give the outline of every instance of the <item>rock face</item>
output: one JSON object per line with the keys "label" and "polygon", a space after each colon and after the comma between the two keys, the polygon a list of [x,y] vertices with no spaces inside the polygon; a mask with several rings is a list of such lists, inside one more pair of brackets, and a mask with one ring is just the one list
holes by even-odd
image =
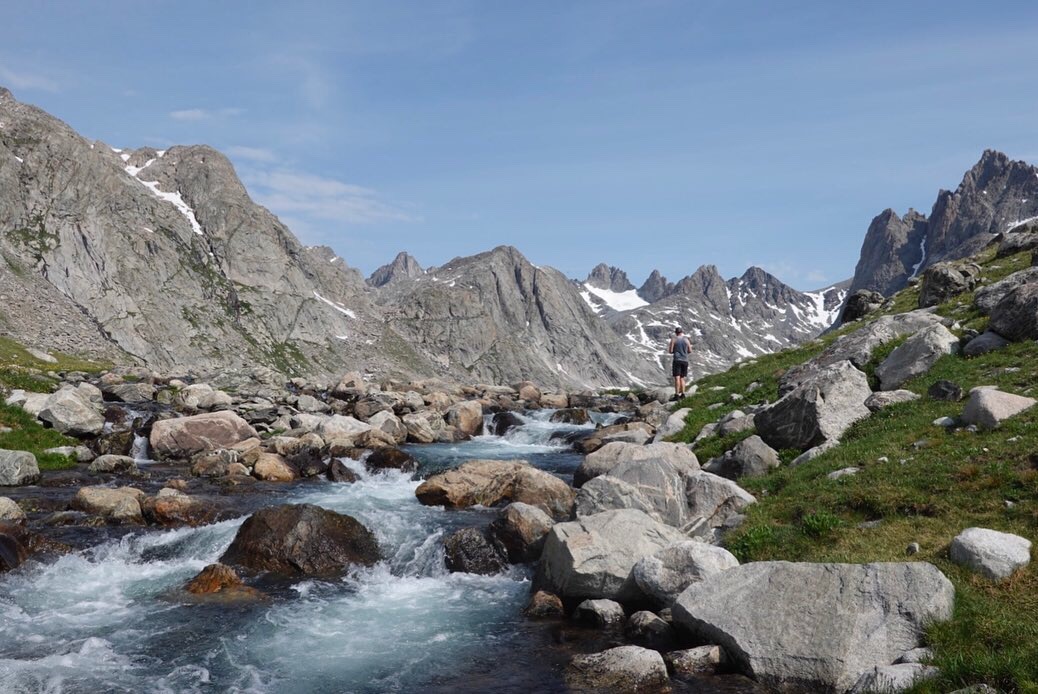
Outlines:
{"label": "rock face", "polygon": [[844,692],[853,687],[862,673],[871,667],[892,663],[905,652],[918,646],[925,627],[932,622],[949,619],[955,602],[953,585],[932,565],[920,562],[858,565],[842,564],[797,564],[785,562],[755,562],[734,568],[687,588],[673,605],[674,620],[698,637],[722,646],[740,670],[767,686],[808,691]]}
{"label": "rock face", "polygon": [[872,394],[866,376],[847,360],[820,369],[808,377],[794,390],[771,406],[755,414],[755,421],[759,436],[774,449],[794,448],[804,450],[828,441],[835,441],[856,421],[870,415],[863,402]]}
{"label": "rock face", "polygon": [[462,508],[475,505],[494,506],[506,501],[517,501],[536,506],[555,519],[567,519],[573,507],[574,492],[566,483],[551,474],[532,467],[525,461],[500,461],[474,460],[462,464],[458,468],[431,476],[417,488],[416,495],[420,502],[426,505],[441,505],[449,507]]}
{"label": "rock face", "polygon": [[203,452],[224,448],[229,448],[240,442],[257,436],[256,431],[243,419],[232,412],[224,411],[158,421],[153,425],[150,437],[150,444],[154,453],[161,458],[186,459]]}
{"label": "rock face", "polygon": [[935,263],[968,257],[979,251],[999,234],[1018,225],[1016,221],[1038,216],[1038,170],[1021,161],[1012,161],[1002,153],[987,150],[973,168],[968,171],[955,191],[940,191],[928,218],[912,210],[902,219],[889,209],[874,219],[864,239],[851,290],[870,289],[888,296],[903,288],[910,277],[917,275]]}
{"label": "rock face", "polygon": [[918,332],[896,348],[876,369],[876,374],[880,379],[882,391],[896,390],[907,381],[926,372],[943,356],[957,353],[959,349],[959,339],[942,325],[938,324]]}
{"label": "rock face", "polygon": [[373,287],[382,287],[388,284],[414,278],[420,276],[423,271],[418,261],[406,252],[400,252],[391,263],[382,266],[375,270],[367,280],[368,284]]}
{"label": "rock face", "polygon": [[537,580],[545,589],[563,597],[582,598],[607,598],[621,601],[638,597],[641,593],[630,574],[637,561],[687,537],[676,529],[658,522],[642,512],[630,508],[605,512],[555,525],[546,540]]}
{"label": "rock face", "polygon": [[292,504],[264,508],[250,516],[241,526],[231,544],[219,560],[224,563],[290,577],[339,575],[353,565],[371,566],[380,559],[378,544],[373,534],[352,517],[307,504]]}
{"label": "rock face", "polygon": [[648,596],[664,607],[669,607],[688,586],[739,565],[738,561],[728,550],[701,542],[689,540],[672,545],[652,555],[644,557],[634,565],[632,575],[639,588]]}
{"label": "rock face", "polygon": [[31,452],[0,449],[0,486],[18,486],[32,484],[36,482],[42,477],[35,457]]}
{"label": "rock face", "polygon": [[567,686],[571,691],[583,692],[661,692],[670,690],[665,662],[658,652],[636,646],[621,646],[596,654],[574,656],[566,670],[565,679]]}
{"label": "rock face", "polygon": [[952,561],[968,567],[988,578],[999,580],[1006,578],[1030,562],[1031,542],[1025,538],[1012,534],[981,528],[968,528],[953,539],[949,551]]}
{"label": "rock face", "polygon": [[1026,410],[1035,405],[1038,401],[1034,399],[1000,391],[994,388],[980,387],[972,390],[962,416],[963,421],[969,424],[975,424],[983,428],[992,429],[998,426],[1001,422]]}
{"label": "rock face", "polygon": [[1010,292],[992,309],[989,329],[1012,341],[1033,340],[1038,339],[1038,282],[1033,282],[1019,286]]}

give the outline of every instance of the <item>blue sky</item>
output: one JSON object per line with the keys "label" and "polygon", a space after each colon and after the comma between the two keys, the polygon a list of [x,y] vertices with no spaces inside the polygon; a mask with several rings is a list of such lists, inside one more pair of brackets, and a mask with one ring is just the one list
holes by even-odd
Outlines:
{"label": "blue sky", "polygon": [[533,260],[581,278],[599,261],[624,267],[637,285],[655,267],[674,280],[709,262],[729,277],[756,263],[803,290],[850,277],[868,222],[885,207],[929,209],[939,188],[953,188],[986,147],[1036,163],[1038,4],[1022,2],[668,2],[503,2],[195,2],[191,1],[23,2],[5,2],[0,81],[24,101],[39,104],[87,136],[121,147],[208,143],[229,154],[254,197],[280,215],[306,244],[327,244],[366,274],[404,248],[426,266],[509,243]]}

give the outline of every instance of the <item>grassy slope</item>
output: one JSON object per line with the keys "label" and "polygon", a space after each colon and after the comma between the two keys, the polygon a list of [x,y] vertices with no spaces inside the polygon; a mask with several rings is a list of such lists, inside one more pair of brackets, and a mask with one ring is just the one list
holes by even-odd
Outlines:
{"label": "grassy slope", "polygon": [[[104,369],[105,365],[58,353],[52,354],[58,361],[53,364],[36,359],[23,346],[6,337],[0,337],[0,393],[16,389],[38,392],[52,392],[60,381],[47,373],[62,371],[77,371],[94,372]],[[70,445],[76,445],[78,441],[43,426],[19,407],[6,406],[0,403],[0,426],[10,428],[9,432],[0,434],[0,449],[25,450],[35,453],[41,471],[67,468],[75,466],[75,461],[65,456],[42,453],[48,448]]]}
{"label": "grassy slope", "polygon": [[[1038,344],[1029,341],[977,358],[945,357],[929,372],[904,386],[924,396],[921,400],[888,408],[855,425],[837,448],[798,468],[782,467],[762,478],[741,481],[759,500],[748,511],[748,521],[728,538],[728,546],[742,561],[769,560],[860,562],[906,560],[906,546],[916,541],[922,550],[908,560],[932,561],[951,579],[957,588],[956,612],[951,622],[931,628],[928,638],[942,677],[915,688],[922,692],[947,691],[981,681],[1008,691],[1038,692],[1038,568],[1034,563],[1004,582],[994,583],[977,577],[947,560],[947,545],[964,527],[981,526],[1011,532],[1038,541],[1038,407],[1014,418],[994,432],[947,431],[931,424],[936,417],[961,415],[963,404],[934,401],[924,395],[936,379],[954,380],[965,388],[992,383],[1007,391],[1038,396]],[[753,380],[763,385],[742,402],[774,400],[781,371],[808,358],[837,336],[831,335],[806,347],[760,358],[754,363],[700,380],[700,392],[679,405],[693,407],[686,429],[674,439],[690,441],[704,424],[739,405],[728,400],[729,393],[742,393]],[[938,308],[969,327],[982,328],[986,320],[972,309],[968,294]],[[990,282],[1030,264],[1030,254],[995,261],[990,254],[981,259]],[[706,439],[696,448],[702,459],[720,453],[740,438]],[[913,288],[900,293],[888,313],[913,309],[919,292]],[[857,475],[832,481],[825,474],[851,465],[862,469]],[[710,412],[706,405],[722,401],[723,406]],[[874,527],[858,527],[864,521],[881,521]],[[870,366],[894,347],[888,344]],[[796,453],[781,452],[786,463]],[[840,334],[857,328],[847,325]]]}

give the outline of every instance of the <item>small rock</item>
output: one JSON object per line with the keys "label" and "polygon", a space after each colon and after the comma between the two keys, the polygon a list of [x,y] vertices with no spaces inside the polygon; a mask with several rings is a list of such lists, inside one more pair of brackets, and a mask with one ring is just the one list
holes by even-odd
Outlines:
{"label": "small rock", "polygon": [[673,629],[669,623],[650,611],[643,610],[635,613],[628,619],[624,629],[625,636],[633,643],[657,650],[665,650],[673,644],[675,636]]}
{"label": "small rock", "polygon": [[837,480],[843,477],[854,476],[860,472],[860,468],[851,466],[851,467],[843,468],[829,473],[825,476],[830,480]]}
{"label": "small rock", "polygon": [[998,580],[1006,578],[1030,562],[1031,541],[1016,535],[983,528],[968,528],[953,539],[949,551],[952,561],[967,567],[988,578]]}
{"label": "small rock", "polygon": [[932,399],[946,401],[956,402],[961,400],[963,396],[963,391],[962,387],[955,383],[947,380],[939,380],[928,388],[927,395]]}
{"label": "small rock", "polygon": [[492,575],[503,572],[507,567],[506,552],[485,530],[478,528],[464,528],[451,535],[444,541],[446,565],[449,571],[485,575]]}
{"label": "small rock", "polygon": [[601,628],[607,628],[621,625],[625,619],[625,615],[622,605],[612,600],[604,599],[588,599],[580,603],[574,613],[574,618],[582,622]]}
{"label": "small rock", "polygon": [[561,599],[557,596],[545,591],[538,591],[534,593],[524,611],[525,616],[532,619],[551,619],[564,617],[564,607]]}
{"label": "small rock", "polygon": [[706,645],[690,649],[666,652],[663,656],[666,663],[674,675],[685,676],[714,672],[720,665],[726,662],[725,652],[718,645]]}
{"label": "small rock", "polygon": [[185,591],[194,595],[218,595],[222,598],[234,600],[252,600],[265,598],[263,594],[254,588],[245,585],[231,567],[218,563],[207,566],[184,586]]}
{"label": "small rock", "polygon": [[25,513],[17,503],[8,497],[0,497],[0,521],[19,521],[26,518]]}
{"label": "small rock", "polygon": [[41,479],[41,475],[36,458],[31,452],[25,451],[0,449],[0,486],[20,486],[33,484]]}
{"label": "small rock", "polygon": [[950,428],[955,426],[957,422],[955,418],[947,416],[943,416],[934,420],[932,423],[935,426],[946,428]]}
{"label": "small rock", "polygon": [[129,473],[138,471],[138,466],[132,457],[112,454],[98,456],[89,466],[90,472],[109,473]]}
{"label": "small rock", "polygon": [[581,692],[661,692],[670,690],[666,667],[662,657],[658,652],[636,646],[622,646],[595,654],[574,656],[566,670],[565,681],[570,690]]}
{"label": "small rock", "polygon": [[907,546],[906,550],[906,554],[910,556],[914,555],[919,553],[921,549],[919,543],[913,542]]}

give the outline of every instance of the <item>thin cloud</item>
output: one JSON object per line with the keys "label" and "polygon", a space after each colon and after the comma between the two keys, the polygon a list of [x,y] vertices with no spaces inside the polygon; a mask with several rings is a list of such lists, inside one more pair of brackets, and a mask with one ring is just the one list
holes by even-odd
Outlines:
{"label": "thin cloud", "polygon": [[13,70],[4,66],[0,66],[0,81],[10,87],[17,89],[46,91],[47,92],[59,92],[59,85],[51,79],[39,74]]}
{"label": "thin cloud", "polygon": [[288,219],[303,220],[306,226],[313,227],[315,220],[336,222],[346,224],[365,224],[383,222],[413,222],[419,219],[397,206],[383,200],[375,190],[326,177],[285,169],[277,169],[268,171],[254,171],[245,173],[244,178],[257,200],[277,214]]}
{"label": "thin cloud", "polygon": [[232,117],[242,114],[245,110],[238,108],[228,107],[215,110],[211,110],[199,108],[194,108],[170,111],[169,117],[175,120],[186,121],[199,121],[222,117]]}
{"label": "thin cloud", "polygon": [[226,153],[235,158],[267,163],[278,161],[277,155],[269,149],[245,146],[231,146],[226,148]]}

